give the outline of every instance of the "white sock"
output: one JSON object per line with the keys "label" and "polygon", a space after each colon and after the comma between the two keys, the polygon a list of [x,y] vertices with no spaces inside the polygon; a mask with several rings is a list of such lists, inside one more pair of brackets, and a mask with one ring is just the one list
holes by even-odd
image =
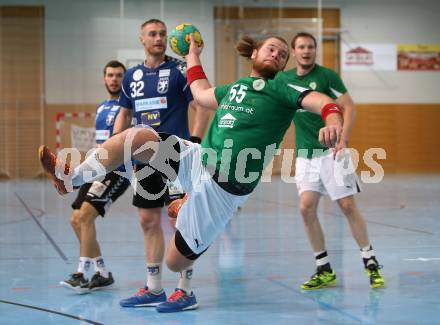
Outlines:
{"label": "white sock", "polygon": [[368,246],[361,248],[361,257],[364,259],[369,259],[375,256],[375,253],[371,245],[368,245]]}
{"label": "white sock", "polygon": [[108,272],[106,269],[104,261],[101,255],[92,259],[93,261],[95,272],[99,272],[103,277],[108,278]]}
{"label": "white sock", "polygon": [[361,256],[363,260],[365,267],[367,267],[371,264],[376,264],[377,266],[377,261],[376,259],[374,250],[370,244],[369,245],[362,248],[361,249]]}
{"label": "white sock", "polygon": [[80,256],[79,261],[77,272],[86,275],[90,267],[92,260],[90,257],[81,257]]}
{"label": "white sock", "polygon": [[98,159],[98,151],[96,148],[81,164],[74,168],[72,176],[72,185],[76,187],[82,185],[87,182],[90,182],[106,175],[107,173],[105,168]]}
{"label": "white sock", "polygon": [[317,267],[325,265],[329,263],[329,258],[326,250],[318,252],[316,252],[314,254],[315,258],[315,262],[317,266]]}
{"label": "white sock", "polygon": [[372,250],[372,248],[371,244],[366,245],[368,246],[362,247],[361,250],[360,248],[361,252],[367,252]]}
{"label": "white sock", "polygon": [[190,295],[192,291],[191,283],[193,271],[192,265],[191,267],[187,269],[180,272],[180,276],[177,288],[182,289],[186,291],[188,295]]}
{"label": "white sock", "polygon": [[154,293],[158,293],[162,291],[161,276],[161,263],[147,263],[147,284],[148,290]]}

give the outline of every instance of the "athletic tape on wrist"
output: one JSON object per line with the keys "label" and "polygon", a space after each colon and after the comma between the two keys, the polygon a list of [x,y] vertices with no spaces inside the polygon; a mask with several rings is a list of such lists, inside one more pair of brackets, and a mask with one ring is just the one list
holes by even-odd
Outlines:
{"label": "athletic tape on wrist", "polygon": [[197,80],[202,79],[207,79],[206,75],[203,70],[203,68],[201,65],[197,65],[187,69],[187,81],[188,85],[191,85],[191,83]]}
{"label": "athletic tape on wrist", "polygon": [[325,121],[328,115],[335,113],[338,114],[343,115],[341,108],[336,104],[334,103],[328,103],[322,108],[321,112],[322,120]]}

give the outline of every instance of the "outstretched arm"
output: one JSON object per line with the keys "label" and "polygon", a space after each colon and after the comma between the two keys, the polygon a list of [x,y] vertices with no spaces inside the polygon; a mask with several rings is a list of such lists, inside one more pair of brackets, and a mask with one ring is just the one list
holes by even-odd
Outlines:
{"label": "outstretched arm", "polygon": [[335,147],[338,143],[341,137],[343,124],[342,110],[339,107],[330,97],[318,92],[312,91],[303,97],[301,104],[303,108],[311,112],[316,113],[321,115],[327,127],[320,129],[319,136],[319,140],[321,144],[329,148]]}

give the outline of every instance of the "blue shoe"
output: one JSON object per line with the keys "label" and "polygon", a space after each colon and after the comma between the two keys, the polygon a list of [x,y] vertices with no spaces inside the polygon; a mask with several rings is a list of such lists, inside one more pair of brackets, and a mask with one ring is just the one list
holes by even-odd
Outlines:
{"label": "blue shoe", "polygon": [[138,292],[134,296],[124,299],[120,301],[120,307],[143,307],[156,306],[161,303],[166,302],[166,295],[163,289],[160,293],[156,294],[153,293],[148,290],[148,286],[144,288],[140,288]]}
{"label": "blue shoe", "polygon": [[193,292],[189,295],[184,290],[176,288],[174,293],[167,299],[167,301],[157,305],[156,310],[159,312],[166,313],[179,312],[188,310],[192,310],[198,308],[198,304],[195,296]]}

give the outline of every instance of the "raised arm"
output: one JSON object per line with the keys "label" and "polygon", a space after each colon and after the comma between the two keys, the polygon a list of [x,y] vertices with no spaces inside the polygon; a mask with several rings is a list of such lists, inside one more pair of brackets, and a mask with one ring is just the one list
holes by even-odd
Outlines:
{"label": "raised arm", "polygon": [[200,105],[205,108],[215,110],[218,106],[218,104],[214,92],[215,87],[212,87],[203,71],[200,59],[200,54],[202,50],[203,46],[199,47],[196,44],[192,35],[191,36],[191,43],[188,55],[185,57],[187,64],[187,76],[191,91],[193,95],[194,100]]}

